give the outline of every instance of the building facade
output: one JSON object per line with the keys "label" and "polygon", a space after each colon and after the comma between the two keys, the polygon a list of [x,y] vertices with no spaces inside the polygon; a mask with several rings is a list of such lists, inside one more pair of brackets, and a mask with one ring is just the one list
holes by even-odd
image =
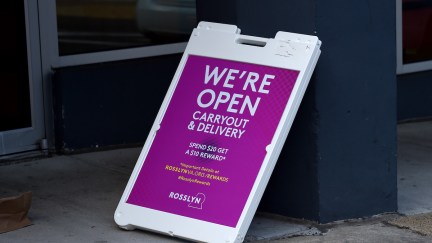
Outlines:
{"label": "building facade", "polygon": [[[28,1],[8,1],[9,12],[15,15],[3,15],[3,22],[11,37],[1,40],[8,59],[14,56],[21,57],[20,62],[5,67],[3,72],[10,71],[11,81],[3,82],[1,138],[0,155],[44,149],[59,153],[69,153],[113,147],[139,145],[144,142],[181,57],[190,25],[202,20],[238,25],[243,34],[272,38],[280,30],[318,36],[323,42],[321,56],[288,138],[258,210],[322,222],[361,217],[397,210],[397,120],[432,116],[431,71],[397,74],[398,39],[397,10],[402,10],[402,1],[387,0],[383,1],[299,1],[219,0],[175,1],[180,8],[167,17],[153,12],[143,1],[88,1],[86,6],[77,5],[76,1]],[[16,80],[24,80],[22,84],[12,87]],[[173,26],[168,23],[185,23]],[[107,24],[113,29],[104,29]]]}

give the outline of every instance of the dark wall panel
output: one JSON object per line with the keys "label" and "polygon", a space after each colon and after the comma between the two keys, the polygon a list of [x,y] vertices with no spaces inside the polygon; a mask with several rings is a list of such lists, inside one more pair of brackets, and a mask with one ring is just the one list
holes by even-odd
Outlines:
{"label": "dark wall panel", "polygon": [[410,74],[402,75],[398,76],[398,120],[405,120],[423,118],[428,117],[428,118],[432,117],[432,71],[426,72],[421,72]]}
{"label": "dark wall panel", "polygon": [[148,134],[180,60],[181,55],[165,56],[118,62],[64,68],[55,70],[54,79],[55,118],[56,128],[56,147],[59,152],[71,152],[75,150],[110,146],[115,145],[124,145],[140,143],[144,142]]}

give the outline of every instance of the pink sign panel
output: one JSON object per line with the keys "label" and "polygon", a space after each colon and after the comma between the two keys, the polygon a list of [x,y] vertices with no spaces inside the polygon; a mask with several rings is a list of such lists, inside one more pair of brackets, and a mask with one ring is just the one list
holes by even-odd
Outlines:
{"label": "pink sign panel", "polygon": [[288,101],[299,73],[298,71],[240,62],[190,55],[187,61],[162,121],[126,203],[231,227],[236,227],[266,154],[266,146],[270,144]]}

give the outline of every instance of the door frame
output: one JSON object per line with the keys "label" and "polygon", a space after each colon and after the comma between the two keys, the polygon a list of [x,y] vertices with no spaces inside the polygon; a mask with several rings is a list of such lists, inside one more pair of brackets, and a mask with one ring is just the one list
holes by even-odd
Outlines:
{"label": "door frame", "polygon": [[15,153],[40,149],[40,141],[45,138],[45,121],[43,83],[41,65],[41,54],[39,32],[39,18],[37,1],[31,0],[22,0],[24,3],[24,7],[26,31],[27,57],[29,76],[30,104],[31,110],[31,127],[17,129],[0,132],[0,156]]}

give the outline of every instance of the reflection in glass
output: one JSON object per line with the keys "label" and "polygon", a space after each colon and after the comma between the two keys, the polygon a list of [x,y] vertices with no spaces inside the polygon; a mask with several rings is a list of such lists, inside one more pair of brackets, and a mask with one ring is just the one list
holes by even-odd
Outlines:
{"label": "reflection in glass", "polygon": [[2,10],[0,16],[1,29],[3,34],[1,40],[0,51],[3,61],[0,67],[1,80],[0,81],[0,132],[10,130],[28,127],[32,127],[31,115],[29,77],[28,72],[27,54],[26,31],[24,5],[24,1],[9,0],[3,1]]}
{"label": "reflection in glass", "polygon": [[432,0],[403,0],[402,10],[403,9],[402,17],[403,27],[403,64],[432,60]]}
{"label": "reflection in glass", "polygon": [[59,45],[59,54],[64,55],[84,53],[119,49],[142,46],[146,46],[170,43],[176,42],[187,41],[192,30],[196,25],[195,0],[56,0],[57,12],[57,18]]}

